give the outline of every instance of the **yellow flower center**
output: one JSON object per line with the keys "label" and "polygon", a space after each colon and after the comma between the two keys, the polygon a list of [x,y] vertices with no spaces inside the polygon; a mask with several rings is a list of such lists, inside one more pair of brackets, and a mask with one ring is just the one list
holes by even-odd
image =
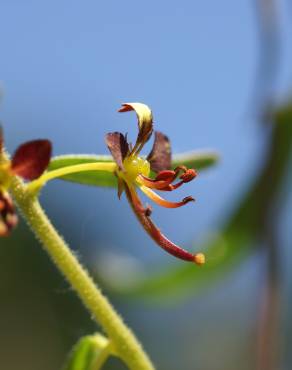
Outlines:
{"label": "yellow flower center", "polygon": [[136,156],[130,156],[126,158],[125,159],[123,163],[125,171],[123,173],[119,171],[118,174],[125,178],[127,181],[134,182],[139,174],[141,174],[148,177],[150,173],[150,164],[146,159]]}

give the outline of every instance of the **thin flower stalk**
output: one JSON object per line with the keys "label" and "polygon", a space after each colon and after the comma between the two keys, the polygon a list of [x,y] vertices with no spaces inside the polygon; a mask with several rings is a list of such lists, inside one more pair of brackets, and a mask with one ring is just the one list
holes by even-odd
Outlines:
{"label": "thin flower stalk", "polygon": [[104,171],[113,173],[116,171],[117,165],[113,162],[97,162],[95,163],[91,163],[79,164],[65,167],[54,170],[47,172],[36,180],[30,183],[28,187],[29,191],[33,194],[40,190],[48,181],[55,179],[60,178],[69,174],[85,172],[92,171]]}
{"label": "thin flower stalk", "polygon": [[[32,195],[27,186],[18,176],[12,176],[9,189],[22,215],[31,228],[35,235],[60,271],[74,289],[97,323],[100,324],[109,337],[113,346],[113,352],[122,359],[129,369],[134,370],[154,370],[152,363],[132,332],[126,325],[107,299],[96,285],[86,270],[80,263],[64,240],[56,230],[39,204],[37,197]],[[0,162],[8,162],[8,158],[3,150],[0,154]]]}

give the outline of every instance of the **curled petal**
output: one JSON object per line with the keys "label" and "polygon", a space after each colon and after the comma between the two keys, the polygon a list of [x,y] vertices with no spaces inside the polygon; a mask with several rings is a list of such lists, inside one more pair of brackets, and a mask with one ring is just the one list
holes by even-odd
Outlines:
{"label": "curled petal", "polygon": [[11,170],[17,175],[27,180],[33,180],[37,178],[45,171],[48,166],[51,156],[52,146],[49,140],[35,140],[33,141],[27,142],[19,146],[12,158],[11,165]]}
{"label": "curled petal", "polygon": [[153,222],[150,217],[151,212],[148,208],[144,208],[133,186],[131,186],[125,183],[125,188],[128,200],[133,210],[141,224],[145,230],[156,243],[167,252],[172,255],[180,259],[187,261],[193,262],[199,265],[201,265],[204,261],[201,253],[194,255],[173,243],[169,239],[165,237]]}
{"label": "curled petal", "polygon": [[155,131],[155,137],[153,146],[151,151],[147,158],[147,159],[150,163],[151,169],[155,172],[161,172],[159,171],[167,170],[171,168],[171,147],[170,142],[167,136],[162,133],[161,132]]}
{"label": "curled petal", "polygon": [[177,208],[182,206],[194,200],[195,199],[190,196],[186,197],[180,202],[171,202],[164,199],[157,194],[153,191],[147,187],[142,185],[140,188],[147,196],[160,206],[168,208]]}
{"label": "curled petal", "polygon": [[125,136],[121,133],[117,132],[112,132],[114,133],[108,133],[105,138],[106,143],[114,159],[118,166],[121,170],[124,170],[123,161],[127,155],[129,150],[129,147]]}
{"label": "curled petal", "polygon": [[152,113],[150,109],[147,105],[140,103],[126,103],[117,111],[122,112],[135,111],[138,119],[138,127],[139,131],[132,153],[138,154],[141,150],[144,145],[149,139],[152,133],[153,129],[153,120]]}
{"label": "curled petal", "polygon": [[14,207],[12,200],[7,192],[0,192],[0,237],[9,235],[10,231],[17,225],[18,220]]}

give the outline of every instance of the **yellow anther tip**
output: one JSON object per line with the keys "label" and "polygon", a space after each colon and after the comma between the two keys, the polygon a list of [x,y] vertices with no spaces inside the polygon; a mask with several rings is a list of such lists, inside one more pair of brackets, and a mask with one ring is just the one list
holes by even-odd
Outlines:
{"label": "yellow anther tip", "polygon": [[201,265],[200,266],[205,264],[206,259],[204,254],[203,253],[199,253],[195,255],[194,256],[194,261],[197,265]]}

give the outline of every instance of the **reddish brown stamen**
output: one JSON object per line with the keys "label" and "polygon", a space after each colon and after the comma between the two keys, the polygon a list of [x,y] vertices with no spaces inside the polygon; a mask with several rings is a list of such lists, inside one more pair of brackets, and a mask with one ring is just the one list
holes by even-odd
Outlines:
{"label": "reddish brown stamen", "polygon": [[197,175],[197,172],[193,169],[187,169],[179,178],[185,183],[192,181]]}
{"label": "reddish brown stamen", "polygon": [[[141,224],[145,230],[156,243],[167,252],[172,255],[180,259],[187,261],[193,262],[200,265],[203,261],[202,254],[196,254],[194,255],[173,243],[167,238],[161,232],[153,222],[149,216],[148,210],[144,208],[133,186],[129,185],[125,183],[125,188],[127,197],[130,204],[133,210]],[[201,255],[201,258],[197,257]]]}
{"label": "reddish brown stamen", "polygon": [[138,178],[138,182],[150,188],[158,190],[169,190],[169,182],[167,181],[157,181],[149,178],[143,175],[139,175]]}
{"label": "reddish brown stamen", "polygon": [[183,199],[182,201],[178,202],[172,202],[168,201],[161,197],[153,191],[150,189],[142,185],[140,188],[148,197],[161,206],[168,208],[177,208],[182,206],[194,200],[195,199],[190,196],[189,196]]}
{"label": "reddish brown stamen", "polygon": [[[197,176],[197,172],[193,169],[188,169],[184,166],[178,166],[174,171],[168,170],[160,171],[154,179],[149,178],[143,175],[138,175],[138,181],[144,185],[152,189],[160,190],[165,191],[172,191],[178,188],[183,184],[191,181]],[[178,177],[182,180],[175,184],[171,184],[177,177],[182,170],[184,172]]]}
{"label": "reddish brown stamen", "polygon": [[173,182],[177,175],[177,172],[170,170],[164,170],[162,171],[161,171],[156,175],[155,180],[158,181],[163,180],[161,181],[166,181]]}

